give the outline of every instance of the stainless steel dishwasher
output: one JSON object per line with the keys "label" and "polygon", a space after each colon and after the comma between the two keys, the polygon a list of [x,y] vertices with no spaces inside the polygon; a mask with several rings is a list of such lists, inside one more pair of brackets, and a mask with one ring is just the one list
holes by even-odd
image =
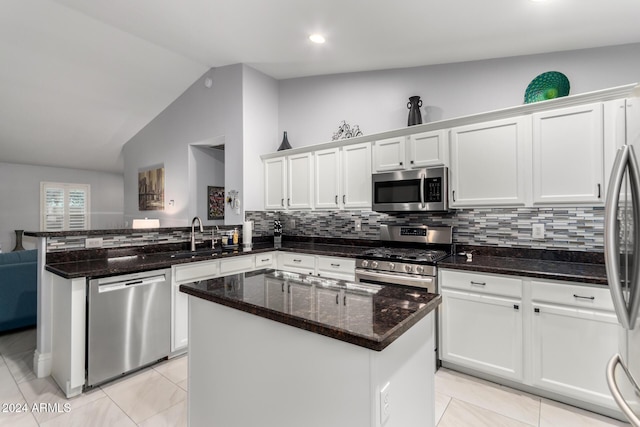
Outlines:
{"label": "stainless steel dishwasher", "polygon": [[169,355],[170,351],[171,269],[94,279],[88,280],[87,345],[87,387],[93,386],[154,362]]}

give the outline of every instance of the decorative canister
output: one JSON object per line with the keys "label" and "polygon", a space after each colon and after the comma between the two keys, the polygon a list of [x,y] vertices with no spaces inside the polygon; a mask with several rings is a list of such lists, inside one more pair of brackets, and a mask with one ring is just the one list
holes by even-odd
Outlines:
{"label": "decorative canister", "polygon": [[14,251],[20,251],[25,250],[23,246],[22,247],[22,242],[23,234],[24,230],[15,230],[16,238],[16,244],[13,250]]}
{"label": "decorative canister", "polygon": [[419,96],[410,96],[408,104],[407,102],[407,107],[409,110],[408,122],[408,126],[416,125],[418,124],[422,124],[422,118],[420,110],[420,107],[422,107],[422,101]]}
{"label": "decorative canister", "polygon": [[287,131],[284,131],[284,135],[281,144],[277,150],[278,151],[280,151],[292,148],[288,140],[287,133]]}

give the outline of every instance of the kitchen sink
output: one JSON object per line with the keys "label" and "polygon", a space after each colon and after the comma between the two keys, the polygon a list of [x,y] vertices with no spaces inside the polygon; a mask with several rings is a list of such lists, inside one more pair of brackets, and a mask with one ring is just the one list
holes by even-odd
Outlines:
{"label": "kitchen sink", "polygon": [[191,252],[192,251],[186,252],[182,252],[174,253],[170,254],[170,258],[178,259],[191,258],[206,256],[215,256],[221,253],[221,251],[216,249],[209,249],[205,250],[199,250]]}

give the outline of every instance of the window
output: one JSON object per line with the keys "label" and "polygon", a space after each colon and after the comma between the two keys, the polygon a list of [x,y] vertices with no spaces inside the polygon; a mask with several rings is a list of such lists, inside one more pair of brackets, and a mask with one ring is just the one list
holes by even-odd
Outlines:
{"label": "window", "polygon": [[61,183],[41,182],[41,189],[40,193],[41,205],[41,223],[40,227],[42,231],[84,230],[89,229],[90,199],[90,186],[87,184],[73,184]]}

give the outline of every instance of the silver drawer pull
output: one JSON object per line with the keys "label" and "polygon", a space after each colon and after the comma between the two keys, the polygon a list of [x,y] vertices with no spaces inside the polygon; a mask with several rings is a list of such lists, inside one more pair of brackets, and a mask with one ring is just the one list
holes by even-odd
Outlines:
{"label": "silver drawer pull", "polygon": [[487,283],[483,282],[470,281],[471,285],[485,286],[486,284]]}
{"label": "silver drawer pull", "polygon": [[293,259],[293,262],[299,263],[303,261],[300,259]]}
{"label": "silver drawer pull", "polygon": [[333,267],[337,268],[340,267],[340,264],[333,263],[329,264]]}
{"label": "silver drawer pull", "polygon": [[261,262],[267,262],[271,260],[268,258],[266,259],[262,259]]}
{"label": "silver drawer pull", "polygon": [[593,296],[582,296],[575,294],[573,294],[574,299],[575,298],[591,300],[593,300],[596,298]]}

